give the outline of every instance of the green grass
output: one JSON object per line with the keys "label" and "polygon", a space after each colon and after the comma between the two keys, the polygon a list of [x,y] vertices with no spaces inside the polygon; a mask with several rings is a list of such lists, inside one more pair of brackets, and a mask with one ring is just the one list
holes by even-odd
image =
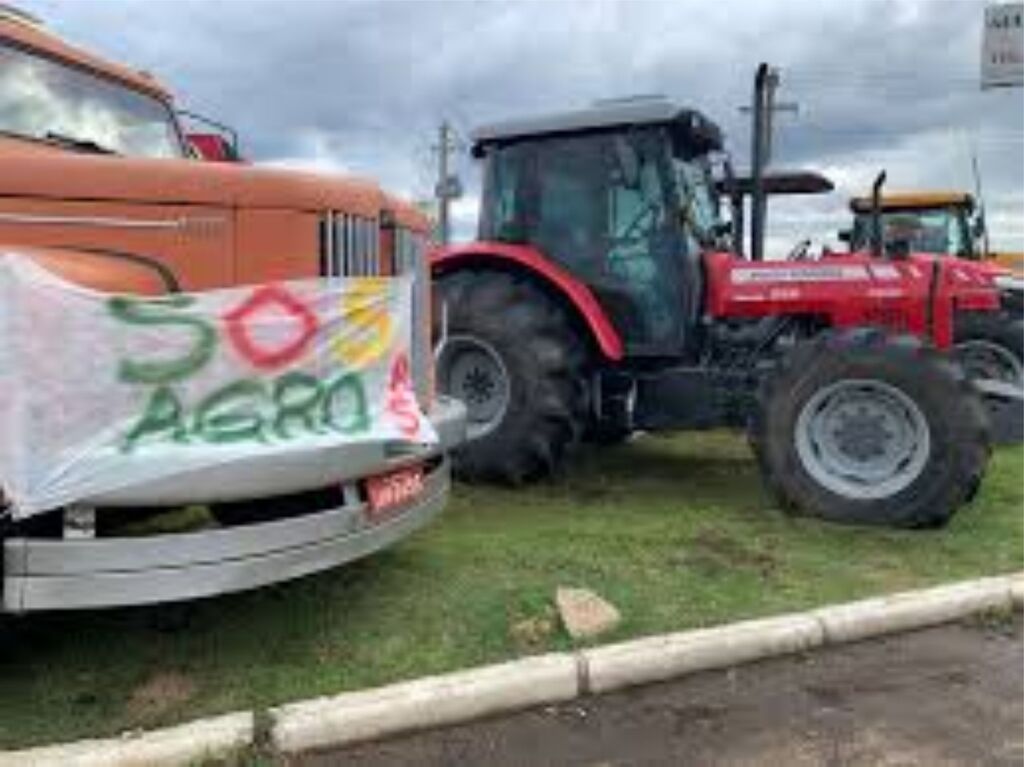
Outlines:
{"label": "green grass", "polygon": [[621,608],[624,623],[606,641],[769,614],[973,576],[1020,570],[1024,564],[1024,448],[999,450],[979,498],[942,531],[913,532],[849,528],[785,516],[771,508],[743,439],[721,433],[667,438],[646,437],[628,446],[587,454],[565,480],[519,491],[458,487],[449,511],[430,529],[388,551],[332,573],[250,593],[195,604],[187,628],[175,631],[157,629],[151,609],[31,617],[14,622],[12,643],[0,650],[0,749],[160,726],[209,714],[278,703],[572,646],[551,619],[552,594],[559,584],[594,588]]}

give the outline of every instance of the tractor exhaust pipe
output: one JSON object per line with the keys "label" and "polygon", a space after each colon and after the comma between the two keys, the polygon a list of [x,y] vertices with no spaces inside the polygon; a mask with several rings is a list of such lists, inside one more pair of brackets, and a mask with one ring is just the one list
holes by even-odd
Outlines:
{"label": "tractor exhaust pipe", "polygon": [[766,92],[770,75],[770,69],[767,63],[762,62],[756,70],[753,98],[751,167],[751,235],[750,252],[751,260],[759,261],[763,260],[765,212],[765,198],[763,182],[763,174],[767,153],[765,144]]}
{"label": "tractor exhaust pipe", "polygon": [[872,191],[872,235],[871,239],[873,255],[877,258],[882,258],[884,255],[884,247],[881,216],[881,190],[887,175],[884,169],[877,176],[873,184]]}

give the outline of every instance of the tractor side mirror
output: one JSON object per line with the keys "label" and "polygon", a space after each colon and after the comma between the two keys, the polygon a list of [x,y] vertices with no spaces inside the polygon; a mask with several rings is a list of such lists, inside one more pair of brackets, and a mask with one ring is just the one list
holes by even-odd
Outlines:
{"label": "tractor side mirror", "polygon": [[234,145],[223,136],[216,133],[189,133],[187,138],[191,147],[199,158],[211,162],[238,163],[241,159]]}

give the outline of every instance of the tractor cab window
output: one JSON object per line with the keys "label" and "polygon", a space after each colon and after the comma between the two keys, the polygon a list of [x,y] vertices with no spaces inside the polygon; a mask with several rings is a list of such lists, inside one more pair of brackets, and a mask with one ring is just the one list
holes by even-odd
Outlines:
{"label": "tractor cab window", "polygon": [[651,136],[641,133],[633,135],[616,135],[608,137],[609,144],[606,148],[607,170],[607,246],[605,261],[607,271],[616,278],[617,283],[628,286],[637,312],[633,329],[635,334],[654,344],[670,342],[679,326],[675,313],[677,303],[672,268],[671,224],[664,173],[665,168],[662,144]]}
{"label": "tractor cab window", "polygon": [[716,199],[712,192],[713,184],[711,177],[711,170],[706,158],[695,158],[690,160],[677,159],[673,161],[679,198],[679,206],[685,229],[687,243],[692,248],[697,249],[701,246],[713,243],[716,238],[716,229],[719,223],[719,212]]}
{"label": "tractor cab window", "polygon": [[674,257],[679,248],[671,205],[672,171],[662,138],[655,129],[626,132],[599,132],[587,135],[547,136],[488,147],[480,225],[480,239],[532,245],[590,287],[612,315],[617,328],[631,349],[667,349],[679,340],[677,285]]}

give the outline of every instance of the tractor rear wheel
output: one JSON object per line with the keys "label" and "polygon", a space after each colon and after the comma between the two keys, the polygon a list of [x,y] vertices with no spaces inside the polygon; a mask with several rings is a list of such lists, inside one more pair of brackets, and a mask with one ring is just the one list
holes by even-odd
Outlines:
{"label": "tractor rear wheel", "polygon": [[838,522],[913,527],[931,527],[944,525],[961,505],[972,498],[981,481],[990,450],[987,418],[981,400],[961,369],[911,336],[891,337],[872,329],[831,332],[797,346],[765,380],[752,430],[752,444],[767,484],[786,509]]}
{"label": "tractor rear wheel", "polygon": [[437,381],[439,390],[463,401],[467,409],[469,443],[454,454],[454,469],[459,478],[515,484],[536,480],[554,473],[580,439],[586,404],[586,389],[582,374],[586,359],[584,349],[563,311],[543,292],[527,281],[503,272],[466,269],[440,278],[439,288],[447,309],[447,336],[437,359]]}

